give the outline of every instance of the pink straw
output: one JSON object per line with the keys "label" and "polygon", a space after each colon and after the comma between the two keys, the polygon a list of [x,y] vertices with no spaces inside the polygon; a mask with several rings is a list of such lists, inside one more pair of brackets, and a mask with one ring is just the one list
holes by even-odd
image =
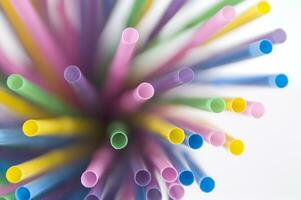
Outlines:
{"label": "pink straw", "polygon": [[179,62],[182,58],[184,58],[189,51],[190,50],[195,47],[205,43],[207,41],[233,20],[235,16],[235,9],[231,6],[225,6],[211,18],[206,22],[197,30],[196,31],[194,35],[190,41],[174,55],[172,56],[166,61],[158,67],[146,77],[150,78],[155,76],[161,73],[166,72],[175,67],[175,64]]}
{"label": "pink straw", "polygon": [[107,78],[104,87],[104,94],[110,97],[111,97],[117,94],[122,88],[129,71],[129,66],[134,53],[135,48],[139,38],[139,34],[137,30],[133,28],[126,28],[122,33],[119,44],[118,48],[114,57],[111,65],[109,69]]}
{"label": "pink straw", "polygon": [[119,105],[122,110],[126,112],[133,112],[138,108],[145,102],[150,99],[154,96],[154,88],[151,84],[146,82],[142,82],[142,83],[138,85],[135,89],[124,93],[121,97]]}
{"label": "pink straw", "polygon": [[255,118],[260,118],[264,115],[265,109],[263,104],[258,102],[254,102],[248,101],[247,104],[247,106],[245,110],[242,114],[249,116],[251,116]]}
{"label": "pink straw", "polygon": [[177,177],[178,177],[178,173],[174,167],[169,160],[167,156],[160,146],[150,138],[148,138],[143,141],[146,142],[142,144],[144,144],[145,155],[146,154],[151,162],[154,166],[159,172],[164,181],[168,183],[172,183],[172,182],[176,181]]}
{"label": "pink straw", "polygon": [[91,162],[81,177],[81,181],[82,185],[88,188],[91,188],[95,186],[99,180],[109,168],[112,162],[114,157],[114,153],[111,148],[109,148],[106,144],[106,146],[99,148],[96,153],[95,153]]}
{"label": "pink straw", "polygon": [[185,193],[185,191],[183,187],[184,186],[182,186],[177,182],[173,182],[175,183],[166,183],[168,190],[168,194],[171,199],[175,200],[179,200],[183,198]]}

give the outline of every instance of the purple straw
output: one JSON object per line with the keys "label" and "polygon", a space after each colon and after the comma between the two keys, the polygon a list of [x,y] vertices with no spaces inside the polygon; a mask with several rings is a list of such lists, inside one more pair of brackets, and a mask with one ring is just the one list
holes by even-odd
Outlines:
{"label": "purple straw", "polygon": [[146,188],[146,200],[160,200],[162,199],[162,195],[159,184],[158,183],[154,175],[153,173],[153,175],[150,183]]}
{"label": "purple straw", "polygon": [[102,181],[100,181],[91,189],[87,195],[86,195],[84,200],[100,200],[103,193],[104,183],[103,179]]}
{"label": "purple straw", "polygon": [[151,83],[153,86],[156,92],[157,93],[164,92],[176,87],[190,82],[193,81],[195,75],[192,69],[188,68],[183,68],[175,72],[169,74],[159,79],[155,80],[152,82]]}
{"label": "purple straw", "polygon": [[247,44],[255,42],[261,40],[268,40],[272,42],[274,44],[280,44],[285,42],[287,38],[287,34],[286,33],[283,29],[279,28],[275,30],[274,30],[263,35],[261,35],[245,43]]}
{"label": "purple straw", "polygon": [[136,154],[132,154],[131,164],[131,168],[133,172],[134,178],[135,183],[139,186],[146,186],[150,183],[151,179],[151,175],[144,162],[141,156],[135,153]]}
{"label": "purple straw", "polygon": [[97,95],[96,91],[92,85],[90,84],[81,71],[79,67],[72,65],[71,65],[64,70],[64,78],[69,84],[73,89],[84,106],[90,109],[91,111],[94,110],[97,102]]}
{"label": "purple straw", "polygon": [[184,5],[187,1],[188,0],[172,0],[169,5],[165,11],[163,15],[158,22],[150,34],[147,40],[146,44],[150,41],[154,39],[168,22],[174,17],[177,13]]}

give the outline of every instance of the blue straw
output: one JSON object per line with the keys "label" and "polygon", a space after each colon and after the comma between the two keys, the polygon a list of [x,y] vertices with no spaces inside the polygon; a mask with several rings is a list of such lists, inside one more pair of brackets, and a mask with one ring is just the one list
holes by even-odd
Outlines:
{"label": "blue straw", "polygon": [[186,152],[183,152],[183,155],[187,162],[190,168],[193,172],[195,176],[196,180],[197,183],[200,188],[203,192],[207,193],[212,192],[215,186],[215,182],[211,177],[207,176],[206,175],[201,168],[197,166],[197,165]]}
{"label": "blue straw", "polygon": [[200,149],[203,145],[204,141],[202,136],[192,131],[185,129],[184,131],[186,136],[184,142],[182,143],[186,146],[187,146],[192,149],[197,150],[195,149]]}
{"label": "blue straw", "polygon": [[136,188],[135,199],[139,200],[143,200],[147,198],[144,197],[146,196],[145,192],[145,188],[143,187],[137,186]]}
{"label": "blue straw", "polygon": [[29,200],[37,197],[52,189],[66,181],[70,178],[78,173],[82,170],[84,166],[84,162],[80,163],[78,163],[70,165],[64,167],[47,174],[40,177],[16,189],[15,196],[17,200]]}
{"label": "blue straw", "polygon": [[265,55],[271,53],[273,49],[273,44],[268,40],[261,40],[252,43],[237,47],[234,47],[223,52],[218,53],[196,64],[191,67],[194,71],[210,69],[216,67],[223,65],[240,61]]}
{"label": "blue straw", "polygon": [[[216,85],[236,85],[241,86],[239,85],[246,86],[262,86],[280,88],[285,88],[288,84],[288,77],[284,74],[273,74],[271,75],[254,76],[238,77],[237,77],[216,78],[211,80],[205,80],[206,83],[210,83]],[[200,82],[202,82],[201,79]]]}
{"label": "blue straw", "polygon": [[104,19],[104,23],[106,23],[108,20],[117,2],[117,0],[102,0],[101,3],[102,1],[102,5],[103,11],[102,9]]}

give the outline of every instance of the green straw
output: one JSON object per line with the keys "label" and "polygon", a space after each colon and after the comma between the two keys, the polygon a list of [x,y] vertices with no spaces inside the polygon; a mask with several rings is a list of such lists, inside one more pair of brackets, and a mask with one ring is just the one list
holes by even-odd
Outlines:
{"label": "green straw", "polygon": [[132,27],[136,26],[138,22],[141,15],[141,13],[143,9],[146,2],[146,0],[135,0],[133,3],[132,10],[131,8],[130,14],[128,19],[127,24],[129,27]]}
{"label": "green straw", "polygon": [[12,193],[10,193],[4,196],[2,196],[1,195],[0,200],[15,200],[15,197],[14,192]]}
{"label": "green straw", "polygon": [[122,149],[126,147],[128,143],[128,130],[127,126],[123,123],[118,121],[114,121],[116,122],[111,123],[108,128],[108,132],[110,139],[111,146],[115,149],[118,150]]}
{"label": "green straw", "polygon": [[147,49],[151,48],[160,44],[160,43],[169,41],[187,30],[198,25],[202,22],[213,16],[215,14],[226,5],[232,5],[232,6],[236,5],[240,3],[245,0],[223,0],[213,5],[205,11],[203,12],[199,15],[190,20],[185,24],[178,30],[166,38],[165,37],[162,39],[156,39],[152,42],[150,43],[148,48]]}
{"label": "green straw", "polygon": [[38,86],[25,79],[25,78],[20,75],[16,74],[13,74],[8,77],[6,84],[7,83],[8,88],[22,96],[26,98],[39,105],[50,112],[54,114],[75,114],[76,112],[60,99],[50,94],[42,89]]}
{"label": "green straw", "polygon": [[174,98],[176,99],[169,100],[168,103],[177,104],[182,104],[207,111],[217,113],[223,112],[226,106],[225,101],[221,98]]}

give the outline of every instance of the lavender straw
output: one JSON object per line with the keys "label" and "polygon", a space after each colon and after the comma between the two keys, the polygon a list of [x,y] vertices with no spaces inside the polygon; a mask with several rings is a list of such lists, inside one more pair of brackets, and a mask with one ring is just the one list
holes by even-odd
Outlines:
{"label": "lavender straw", "polygon": [[158,183],[156,179],[155,174],[152,174],[152,178],[150,184],[147,186],[146,187],[145,191],[146,195],[144,196],[146,196],[146,200],[160,200],[162,199],[162,195],[159,184]]}
{"label": "lavender straw", "polygon": [[150,183],[151,179],[151,175],[142,157],[137,153],[133,154],[135,155],[132,154],[131,163],[131,168],[134,176],[134,180],[137,185],[140,186],[146,186]]}
{"label": "lavender straw", "polygon": [[281,44],[285,42],[287,38],[287,34],[286,33],[283,29],[279,28],[278,29],[271,31],[265,34],[259,36],[245,43],[250,43],[261,40],[268,40],[272,42],[274,44]]}

